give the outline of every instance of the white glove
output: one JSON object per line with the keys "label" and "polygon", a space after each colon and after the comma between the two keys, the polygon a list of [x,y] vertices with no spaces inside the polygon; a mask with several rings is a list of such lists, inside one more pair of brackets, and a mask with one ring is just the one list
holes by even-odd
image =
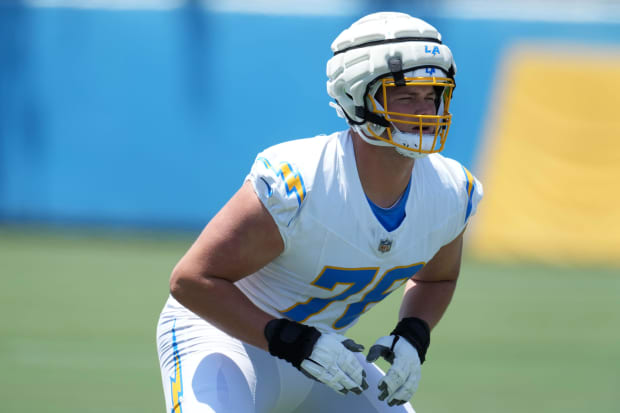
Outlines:
{"label": "white glove", "polygon": [[370,349],[367,358],[367,362],[374,362],[381,356],[392,365],[385,376],[379,382],[378,387],[381,392],[379,396],[379,400],[386,400],[389,406],[401,405],[409,401],[413,396],[418,387],[421,376],[421,364],[418,352],[407,340],[397,335],[380,337]]}
{"label": "white glove", "polygon": [[300,370],[309,377],[321,382],[335,390],[345,394],[349,391],[359,394],[369,387],[365,379],[366,375],[361,364],[353,354],[355,352],[361,352],[364,348],[362,345],[358,344],[342,335],[331,333],[322,333],[313,348],[311,355],[303,361],[300,366]]}

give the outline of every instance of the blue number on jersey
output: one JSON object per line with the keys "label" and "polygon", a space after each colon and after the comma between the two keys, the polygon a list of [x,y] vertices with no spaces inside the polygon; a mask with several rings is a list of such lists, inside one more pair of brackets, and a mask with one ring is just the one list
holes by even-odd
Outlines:
{"label": "blue number on jersey", "polygon": [[[296,304],[290,308],[280,313],[298,322],[302,322],[326,309],[328,305],[336,301],[342,301],[355,294],[360,292],[372,282],[379,268],[362,268],[346,269],[326,266],[312,284],[318,287],[333,291],[338,284],[349,285],[346,289],[334,296],[327,298],[312,298],[305,302]],[[405,267],[396,267],[386,271],[373,288],[365,294],[361,301],[350,304],[339,318],[333,324],[334,329],[342,329],[357,319],[366,309],[369,304],[379,302],[400,286],[408,279],[415,275],[424,265],[424,263],[418,263]]]}
{"label": "blue number on jersey", "polygon": [[304,303],[298,303],[289,309],[282,312],[282,314],[296,321],[303,322],[310,317],[324,310],[328,305],[334,301],[344,300],[352,295],[362,291],[367,285],[371,283],[374,278],[378,268],[346,269],[326,266],[316,279],[311,283],[316,286],[332,291],[340,284],[350,285],[346,289],[339,294],[329,298],[312,298]]}
{"label": "blue number on jersey", "polygon": [[372,303],[376,303],[381,301],[419,271],[425,264],[420,263],[405,267],[397,267],[390,270],[386,271],[381,279],[374,288],[369,291],[360,301],[349,305],[343,315],[334,323],[333,327],[337,329],[343,328],[357,319],[365,311],[367,306]]}

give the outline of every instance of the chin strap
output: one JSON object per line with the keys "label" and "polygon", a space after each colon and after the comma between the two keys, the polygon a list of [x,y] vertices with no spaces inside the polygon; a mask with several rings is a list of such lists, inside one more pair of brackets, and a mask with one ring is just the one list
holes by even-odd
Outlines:
{"label": "chin strap", "polygon": [[376,113],[369,111],[364,107],[360,106],[355,106],[355,115],[363,119],[368,122],[376,124],[385,128],[392,126],[384,117],[376,114]]}

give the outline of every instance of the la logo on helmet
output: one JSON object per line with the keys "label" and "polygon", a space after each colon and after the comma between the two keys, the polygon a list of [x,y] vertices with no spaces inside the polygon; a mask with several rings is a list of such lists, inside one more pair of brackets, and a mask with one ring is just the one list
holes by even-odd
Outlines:
{"label": "la logo on helmet", "polygon": [[438,46],[434,46],[432,50],[429,49],[428,45],[425,45],[425,53],[432,53],[433,57],[434,56],[441,53]]}

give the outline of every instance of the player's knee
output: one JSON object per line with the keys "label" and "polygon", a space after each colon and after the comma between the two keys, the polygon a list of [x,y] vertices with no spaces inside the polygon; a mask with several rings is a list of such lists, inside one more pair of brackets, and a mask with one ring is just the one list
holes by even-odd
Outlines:
{"label": "player's knee", "polygon": [[191,387],[196,401],[208,406],[216,412],[255,412],[253,388],[237,363],[227,356],[221,353],[212,353],[203,358],[197,366],[191,382]]}

